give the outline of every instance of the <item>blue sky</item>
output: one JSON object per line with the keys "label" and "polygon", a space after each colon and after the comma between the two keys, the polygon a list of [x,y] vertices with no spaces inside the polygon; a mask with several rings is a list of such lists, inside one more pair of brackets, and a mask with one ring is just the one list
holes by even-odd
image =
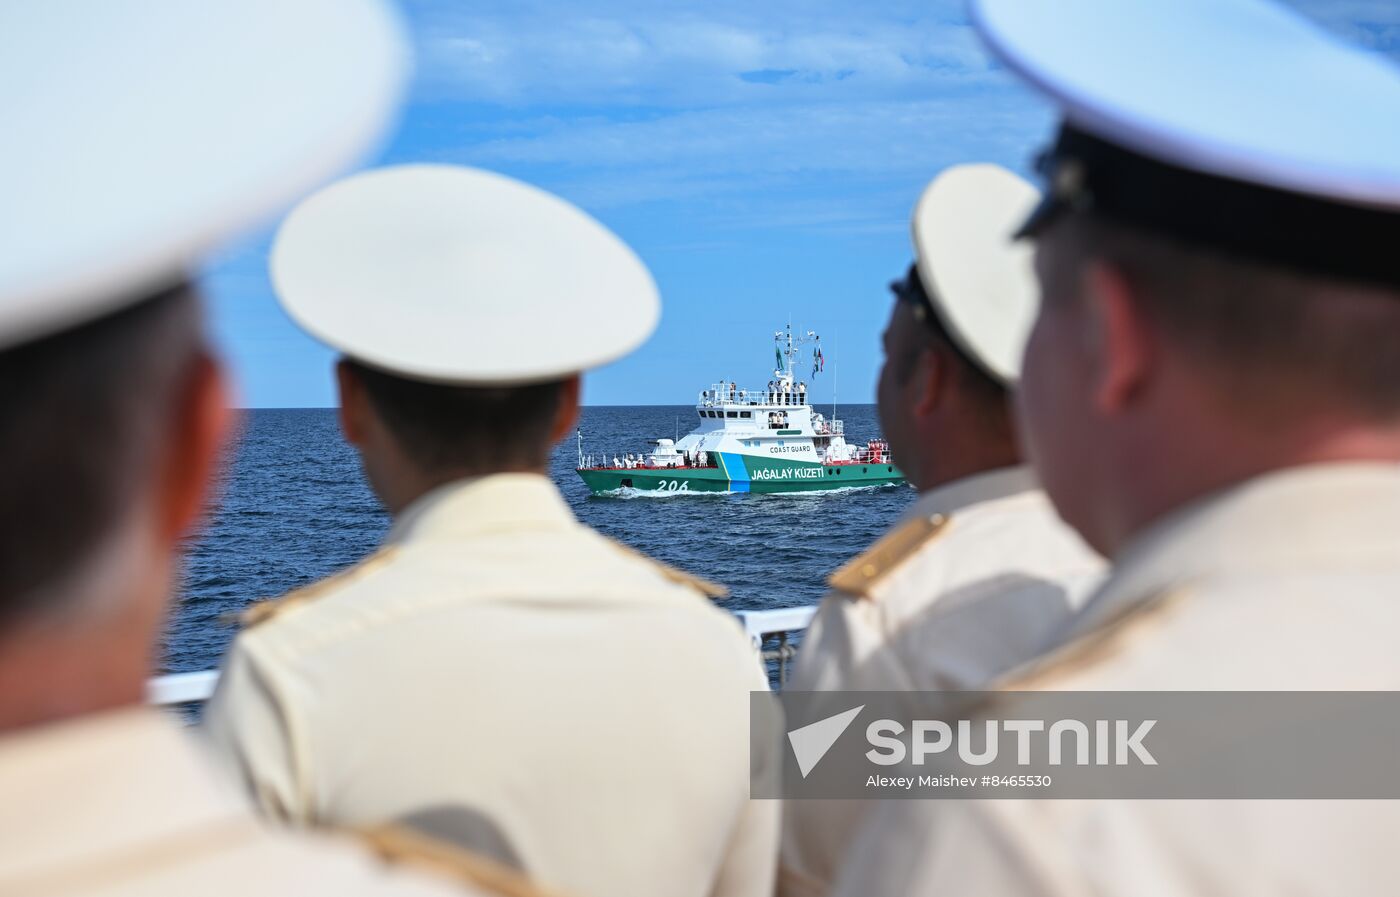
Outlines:
{"label": "blue sky", "polygon": [[[941,168],[963,161],[995,161],[1023,172],[1053,123],[1049,109],[988,59],[966,22],[961,0],[866,4],[811,2],[548,3],[415,1],[405,5],[418,65],[401,122],[375,164],[438,160],[486,167],[538,184],[582,206],[618,232],[646,260],[660,285],[665,310],[658,331],[642,350],[586,378],[587,404],[666,404],[690,402],[700,387],[721,377],[765,383],[772,360],[771,333],[788,321],[823,335],[828,371],[811,383],[814,398],[827,403],[836,381],[841,402],[872,402],[890,282],[910,261],[906,218],[922,186]],[[226,249],[206,270],[213,333],[234,368],[243,406],[307,407],[332,405],[331,353],[302,334],[278,309],[265,273],[268,232]],[[1292,4],[1350,39],[1400,59],[1400,0],[1297,0]]]}

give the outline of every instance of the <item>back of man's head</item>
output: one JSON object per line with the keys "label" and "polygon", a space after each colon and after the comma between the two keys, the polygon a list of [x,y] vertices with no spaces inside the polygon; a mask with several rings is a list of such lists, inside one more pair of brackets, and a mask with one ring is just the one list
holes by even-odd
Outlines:
{"label": "back of man's head", "polygon": [[[433,483],[500,472],[541,471],[547,467],[562,412],[571,412],[561,406],[572,399],[565,379],[520,386],[466,386],[432,383],[392,374],[347,358],[341,362],[342,378],[348,376],[353,383],[342,389],[342,401],[356,401],[353,392],[358,385],[366,404],[392,440],[417,481]],[[356,440],[362,451],[374,451],[364,440]],[[374,458],[365,460],[372,469]]]}
{"label": "back of man's head", "polygon": [[57,586],[82,574],[87,564],[131,522],[130,514],[148,498],[153,484],[172,462],[167,450],[191,369],[201,356],[199,309],[189,290],[181,285],[79,328],[0,352],[0,555],[0,629],[29,615],[65,612],[65,597]]}

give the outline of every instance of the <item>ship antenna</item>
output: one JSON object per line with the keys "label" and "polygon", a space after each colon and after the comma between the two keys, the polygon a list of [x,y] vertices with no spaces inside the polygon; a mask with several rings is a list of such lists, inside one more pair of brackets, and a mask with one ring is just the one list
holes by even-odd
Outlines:
{"label": "ship antenna", "polygon": [[[837,414],[837,390],[839,373],[839,369],[835,361],[833,361],[832,383],[833,381],[832,408],[831,418],[835,422]],[[839,357],[839,328],[835,333],[833,340],[834,351],[833,358]]]}

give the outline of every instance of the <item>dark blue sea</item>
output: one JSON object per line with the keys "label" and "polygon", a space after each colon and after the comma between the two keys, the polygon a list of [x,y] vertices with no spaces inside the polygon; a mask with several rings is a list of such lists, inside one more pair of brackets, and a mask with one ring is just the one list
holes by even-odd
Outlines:
{"label": "dark blue sea", "polygon": [[[176,612],[166,638],[164,667],[167,673],[215,668],[236,629],[223,619],[256,601],[277,596],[353,564],[374,550],[388,529],[389,520],[363,479],[356,454],[341,438],[333,409],[268,409],[245,412],[239,442],[230,449],[216,505],[203,532],[190,541]],[[555,451],[550,472],[580,520],[606,534],[685,570],[727,585],[733,594],[722,605],[732,609],[762,609],[813,604],[822,596],[825,576],[868,545],[914,500],[913,489],[902,487],[785,495],[703,494],[592,496],[574,472],[578,449],[570,438]],[[692,406],[585,407],[581,422],[587,451],[646,452],[648,439],[686,433],[695,417]],[[879,435],[874,406],[839,407],[849,441],[860,443]]]}

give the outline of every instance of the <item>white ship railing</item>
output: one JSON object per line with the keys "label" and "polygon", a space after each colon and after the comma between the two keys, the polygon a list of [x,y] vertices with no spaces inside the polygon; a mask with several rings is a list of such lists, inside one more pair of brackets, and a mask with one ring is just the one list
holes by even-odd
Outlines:
{"label": "white ship railing", "polygon": [[218,671],[205,671],[171,674],[154,678],[147,682],[147,702],[156,705],[177,705],[203,702],[212,695],[219,677]]}
{"label": "white ship railing", "polygon": [[746,633],[756,649],[761,649],[765,637],[806,630],[817,610],[816,606],[806,606],[764,610],[741,610],[735,612],[743,625]]}
{"label": "white ship railing", "polygon": [[697,398],[697,404],[706,407],[720,407],[725,406],[740,407],[759,406],[790,407],[807,405],[808,391],[797,389],[797,384],[793,383],[793,388],[786,391],[782,390],[780,380],[778,386],[771,389],[766,386],[756,389],[736,386],[731,390],[727,382],[713,384],[700,392]]}
{"label": "white ship railing", "polygon": [[[787,665],[797,650],[789,641],[790,634],[807,629],[816,610],[815,606],[764,610],[736,611],[750,641],[762,655],[765,662],[777,663],[778,683],[785,681]],[[153,678],[147,683],[147,703],[164,706],[202,703],[212,695],[219,677],[218,670],[171,674]],[[774,641],[777,646],[765,649],[765,643]]]}
{"label": "white ship railing", "polygon": [[791,635],[806,630],[817,610],[816,606],[805,606],[776,609],[736,611],[752,644],[760,654],[766,669],[770,663],[774,666],[770,673],[774,674],[779,688],[786,683],[788,667],[798,647],[790,641]]}

